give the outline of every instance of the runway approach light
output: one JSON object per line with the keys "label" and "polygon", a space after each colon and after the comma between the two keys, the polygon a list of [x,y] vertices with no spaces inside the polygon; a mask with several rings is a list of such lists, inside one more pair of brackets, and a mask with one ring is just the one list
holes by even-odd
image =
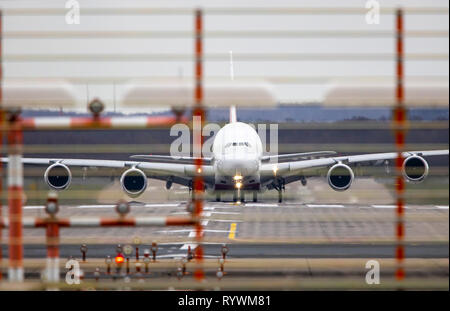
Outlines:
{"label": "runway approach light", "polygon": [[[122,107],[147,107],[151,106],[186,107],[193,107],[195,103],[194,98],[194,90],[191,80],[169,79],[165,79],[160,82],[148,79],[136,79],[128,82],[125,86],[124,92],[119,103]],[[236,79],[232,81],[225,80],[221,81],[210,81],[206,80],[203,86],[204,94],[203,105],[207,107],[228,107],[233,105],[243,107],[276,107],[277,101],[274,95],[273,88],[269,83],[263,80],[242,80]]]}
{"label": "runway approach light", "polygon": [[102,101],[101,102],[98,98],[94,98],[88,105],[88,108],[91,113],[95,116],[98,117],[104,109],[105,106],[104,105]]}
{"label": "runway approach light", "polygon": [[76,97],[76,92],[73,86],[65,80],[57,79],[40,79],[36,78],[26,79],[9,78],[3,80],[3,99],[2,101],[3,107],[12,108],[20,108],[25,109],[30,108],[49,109],[62,108],[81,108],[81,104],[77,107],[78,101]]}
{"label": "runway approach light", "polygon": [[116,212],[119,213],[120,216],[124,216],[130,212],[130,206],[128,202],[122,200],[118,202],[116,206]]}
{"label": "runway approach light", "polygon": [[58,196],[56,192],[52,191],[49,191],[47,201],[45,207],[45,212],[51,216],[55,216],[58,212],[59,211]]}
{"label": "runway approach light", "polygon": [[124,256],[120,254],[115,257],[115,262],[116,264],[120,264],[124,263]]}

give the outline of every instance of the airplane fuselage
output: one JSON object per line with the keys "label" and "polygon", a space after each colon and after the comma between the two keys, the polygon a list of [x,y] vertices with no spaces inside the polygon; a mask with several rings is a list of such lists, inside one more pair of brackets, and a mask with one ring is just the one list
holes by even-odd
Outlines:
{"label": "airplane fuselage", "polygon": [[253,127],[247,124],[240,122],[235,122],[225,125],[216,135],[212,149],[214,162],[215,178],[215,190],[230,190],[235,189],[238,182],[239,188],[246,190],[259,190],[260,186],[260,176],[259,172],[263,150],[261,139]]}

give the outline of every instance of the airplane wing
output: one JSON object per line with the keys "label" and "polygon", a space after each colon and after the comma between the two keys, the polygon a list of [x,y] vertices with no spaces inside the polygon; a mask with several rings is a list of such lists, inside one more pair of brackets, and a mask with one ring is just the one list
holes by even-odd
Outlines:
{"label": "airplane wing", "polygon": [[[186,163],[191,164],[200,158],[194,157],[174,157],[167,155],[133,155],[129,157],[135,159],[140,159],[148,161],[162,161],[174,163]],[[202,163],[205,164],[210,164],[212,160],[212,158],[202,158]]]}
{"label": "airplane wing", "polygon": [[[82,159],[66,159],[34,158],[23,158],[21,163],[29,165],[50,165],[56,163],[60,163],[68,166],[69,167],[85,167],[108,168],[121,168],[125,169],[133,167],[138,168],[151,175],[166,175],[168,176],[173,175],[191,177],[195,176],[196,166],[192,164],[168,163],[161,163],[130,161],[106,160]],[[202,167],[202,176],[210,176],[214,175],[213,168],[212,166],[204,165]],[[7,163],[9,158],[1,158],[2,162]]]}
{"label": "airplane wing", "polygon": [[313,158],[327,156],[336,154],[336,152],[334,151],[318,151],[314,152],[298,153],[267,156],[264,156],[260,159],[264,162],[267,162],[275,160],[279,162],[281,161],[294,160]]}
{"label": "airplane wing", "polygon": [[[261,174],[266,176],[270,175],[275,176],[273,175],[279,176],[288,175],[302,172],[304,170],[313,168],[328,167],[340,162],[351,165],[352,164],[367,162],[380,162],[380,164],[385,160],[393,160],[397,158],[397,152],[391,152],[389,153],[381,153],[345,156],[331,157],[316,159],[278,163],[274,163],[262,164],[261,170]],[[429,156],[448,155],[450,150],[433,150],[431,151],[407,151],[402,154],[405,158],[409,156],[416,155],[425,157]]]}

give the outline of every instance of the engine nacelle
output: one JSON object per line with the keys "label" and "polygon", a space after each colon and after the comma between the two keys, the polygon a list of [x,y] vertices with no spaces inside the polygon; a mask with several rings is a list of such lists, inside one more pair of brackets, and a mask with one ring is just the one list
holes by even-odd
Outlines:
{"label": "engine nacelle", "polygon": [[406,158],[403,163],[402,168],[403,175],[405,179],[411,182],[420,182],[424,180],[427,176],[429,171],[429,167],[427,161],[423,158],[417,155],[413,155]]}
{"label": "engine nacelle", "polygon": [[70,184],[72,180],[72,175],[70,169],[65,165],[61,163],[54,163],[47,168],[44,174],[44,179],[48,186],[53,189],[58,190],[63,190],[67,188]]}
{"label": "engine nacelle", "polygon": [[354,177],[354,173],[350,167],[342,163],[338,163],[331,167],[328,172],[327,176],[327,180],[330,186],[333,190],[340,191],[344,191],[348,189],[351,185],[353,181]]}
{"label": "engine nacelle", "polygon": [[142,170],[135,168],[131,168],[123,173],[120,179],[120,183],[124,191],[128,196],[133,197],[137,197],[145,191],[147,187],[147,178],[145,174]]}

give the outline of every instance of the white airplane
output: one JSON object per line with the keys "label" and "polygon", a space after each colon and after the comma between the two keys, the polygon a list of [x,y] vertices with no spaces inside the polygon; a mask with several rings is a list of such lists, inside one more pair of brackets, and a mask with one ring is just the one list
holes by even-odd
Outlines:
{"label": "white airplane", "polygon": [[[303,153],[275,155],[268,156],[264,155],[261,139],[255,130],[247,124],[237,121],[235,107],[230,107],[230,122],[218,131],[213,143],[212,157],[203,159],[203,165],[200,173],[203,177],[205,189],[216,193],[216,200],[221,201],[221,194],[225,191],[233,191],[234,201],[240,200],[244,201],[246,191],[253,193],[253,201],[257,201],[258,192],[273,189],[278,190],[279,202],[282,202],[282,194],[286,184],[299,181],[306,186],[306,178],[311,176],[311,170],[322,168],[328,169],[327,180],[331,188],[337,191],[343,191],[349,189],[354,179],[354,174],[351,166],[360,163],[367,163],[375,165],[383,165],[397,158],[397,152],[343,156],[336,156],[336,152],[330,151],[322,151]],[[136,155],[131,158],[140,159],[144,161],[131,161],[76,159],[22,158],[23,163],[27,165],[49,165],[44,174],[44,180],[50,188],[57,190],[67,189],[73,180],[70,167],[123,169],[120,182],[124,192],[132,198],[139,196],[146,190],[148,177],[166,181],[166,188],[170,189],[173,183],[187,186],[192,191],[193,180],[197,172],[193,157],[174,158],[170,156],[156,155]],[[430,151],[412,151],[404,152],[403,175],[406,180],[412,182],[424,181],[430,169],[424,157],[450,154],[448,150],[434,150]],[[2,158],[2,162],[8,162],[8,158]]]}

